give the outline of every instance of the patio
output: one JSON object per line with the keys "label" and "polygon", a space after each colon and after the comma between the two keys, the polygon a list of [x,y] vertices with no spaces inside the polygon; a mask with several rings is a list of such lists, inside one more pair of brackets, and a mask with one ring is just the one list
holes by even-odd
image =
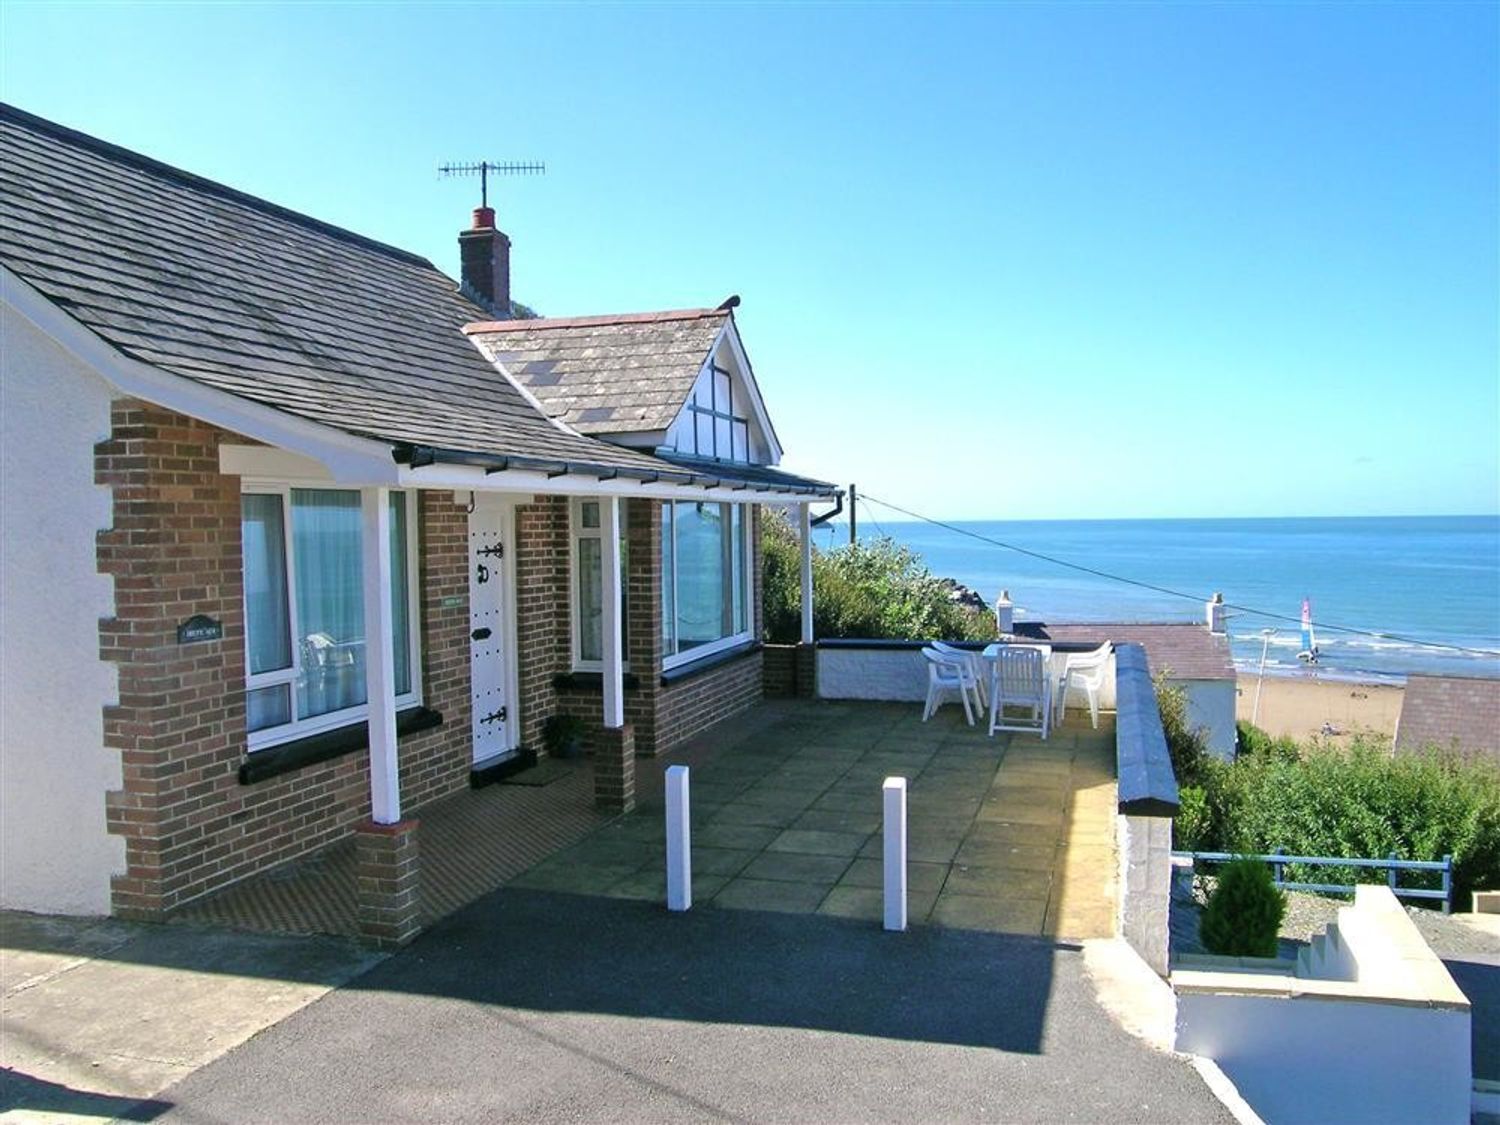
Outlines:
{"label": "patio", "polygon": [[[423,914],[428,924],[498,886],[653,901],[665,901],[662,783],[666,766],[686,763],[692,770],[694,906],[832,915],[877,922],[881,915],[880,787],[885,777],[905,776],[909,784],[909,914],[912,924],[1074,938],[1109,936],[1115,929],[1116,890],[1114,730],[1107,716],[1097,732],[1075,717],[1045,741],[1029,735],[986,735],[949,706],[925,724],[912,704],[774,701],[722,725],[667,758],[637,760],[639,804],[635,812],[609,820],[589,807],[588,766],[543,765],[558,777],[546,786],[499,786],[455,796],[422,810]],[[350,933],[355,930],[352,846],[344,844],[191,905],[177,917],[261,929]]]}
{"label": "patio", "polygon": [[666,761],[638,763],[652,785],[637,809],[533,867],[510,886],[662,901],[665,895],[661,782],[666,766],[685,762],[692,767],[691,801],[694,905],[832,915],[878,921],[882,915],[880,783],[892,775],[908,779],[909,917],[913,924],[1076,938],[1108,936],[1114,932],[1116,867],[1113,725],[1104,719],[1098,732],[1075,718],[1045,741],[1026,735],[986,736],[981,727],[968,728],[957,708],[946,708],[926,724],[909,703],[775,703],[762,705],[753,724],[738,723]]}

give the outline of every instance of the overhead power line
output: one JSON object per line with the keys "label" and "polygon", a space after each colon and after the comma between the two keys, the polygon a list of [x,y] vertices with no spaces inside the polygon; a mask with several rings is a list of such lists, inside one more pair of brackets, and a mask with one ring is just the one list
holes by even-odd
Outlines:
{"label": "overhead power line", "polygon": [[[1065,568],[1202,605],[1208,601],[1206,597],[1132,578],[1056,557],[945,522],[862,492],[859,499],[878,504],[912,518],[988,544]],[[1462,646],[1315,620],[1314,626],[1325,631],[1337,632],[1484,657],[1500,657],[1500,651]],[[1241,613],[1301,625],[1299,617],[1226,601],[1225,608]]]}

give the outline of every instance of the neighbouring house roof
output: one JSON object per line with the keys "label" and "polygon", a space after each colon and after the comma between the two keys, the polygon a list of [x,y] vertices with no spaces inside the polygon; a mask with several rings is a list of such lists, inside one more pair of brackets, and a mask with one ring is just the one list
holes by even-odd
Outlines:
{"label": "neighbouring house roof", "polygon": [[1395,750],[1409,752],[1432,746],[1478,753],[1500,760],[1500,679],[1491,678],[1412,675],[1407,678],[1395,739]]}
{"label": "neighbouring house roof", "polygon": [[1176,680],[1235,680],[1236,676],[1227,636],[1210,633],[1206,626],[1198,624],[1104,623],[1049,624],[1039,622],[1017,623],[1017,631],[1037,638],[1077,643],[1099,644],[1104,642],[1140,644],[1145,649],[1152,675],[1167,671]]}
{"label": "neighbouring house roof", "polygon": [[548,414],[584,434],[612,434],[665,430],[680,412],[710,351],[732,314],[725,309],[693,309],[610,316],[471,323],[465,331],[539,401]]}
{"label": "neighbouring house roof", "polygon": [[[459,294],[457,285],[425,259],[286,209],[0,104],[0,263],[123,355],[176,375],[344,432],[389,443],[414,466],[432,460],[432,451],[501,463],[508,459],[649,479],[692,480],[653,455],[604,443],[551,420],[468,341],[462,329],[488,314]],[[786,475],[785,490],[830,496],[833,486]]]}

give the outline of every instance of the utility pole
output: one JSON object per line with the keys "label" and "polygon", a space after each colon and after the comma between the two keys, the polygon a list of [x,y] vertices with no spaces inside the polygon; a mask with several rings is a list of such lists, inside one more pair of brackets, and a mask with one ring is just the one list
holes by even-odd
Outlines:
{"label": "utility pole", "polygon": [[849,542],[851,546],[855,546],[857,539],[857,488],[852,482],[849,488],[850,507],[849,512]]}

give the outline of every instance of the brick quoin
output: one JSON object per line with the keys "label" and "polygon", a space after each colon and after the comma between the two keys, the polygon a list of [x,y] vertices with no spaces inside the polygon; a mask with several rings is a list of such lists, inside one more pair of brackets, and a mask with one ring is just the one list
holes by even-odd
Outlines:
{"label": "brick quoin", "polygon": [[[344,837],[369,811],[367,754],[354,753],[248,786],[238,784],[238,769],[246,753],[244,636],[239,478],[219,473],[218,445],[255,443],[186,417],[129,399],[113,404],[111,436],[95,448],[96,480],[113,491],[113,525],[97,537],[98,569],[114,578],[116,615],[100,622],[101,657],[118,669],[118,703],[104,708],[105,745],[121,751],[123,787],[106,795],[108,829],[126,841],[126,871],[112,882],[115,913],[127,917],[156,918],[198,896]],[[425,705],[444,714],[443,726],[401,740],[402,803],[411,809],[464,786],[470,761],[466,517],[447,493],[422,493],[417,506]],[[175,627],[197,613],[223,622],[223,639],[178,646]]]}

